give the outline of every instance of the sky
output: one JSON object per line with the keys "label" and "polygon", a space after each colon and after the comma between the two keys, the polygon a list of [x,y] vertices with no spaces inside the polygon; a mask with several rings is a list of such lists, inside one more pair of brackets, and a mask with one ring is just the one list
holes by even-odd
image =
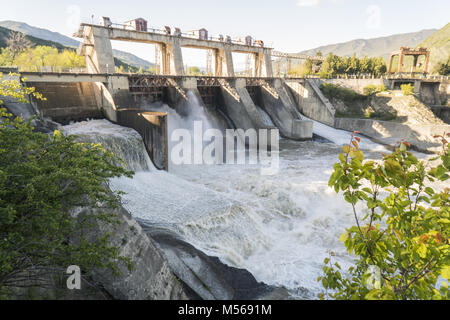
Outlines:
{"label": "sky", "polygon": [[[438,29],[450,22],[450,0],[442,0],[309,0],[178,0],[160,1],[148,0],[144,1],[90,0],[71,1],[29,0],[1,0],[0,20],[12,20],[25,22],[33,26],[49,29],[70,36],[76,31],[80,22],[91,22],[94,14],[94,22],[98,22],[101,16],[109,16],[113,22],[119,23],[139,17],[148,20],[150,26],[158,28],[165,26],[178,27],[185,31],[205,28],[213,35],[223,34],[238,37],[249,35],[280,51],[289,52],[297,52],[325,45],[343,42],[361,38],[367,39],[401,33],[405,33],[434,28]],[[114,41],[113,47],[130,52],[150,61],[155,61],[153,46]],[[185,51],[192,65],[205,59],[191,49]]]}

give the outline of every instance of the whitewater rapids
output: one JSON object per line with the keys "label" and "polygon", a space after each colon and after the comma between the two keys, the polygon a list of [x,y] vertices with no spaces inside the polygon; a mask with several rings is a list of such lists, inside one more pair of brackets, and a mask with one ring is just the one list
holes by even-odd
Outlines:
{"label": "whitewater rapids", "polygon": [[[111,180],[111,188],[116,191],[120,190],[126,193],[123,197],[124,206],[134,216],[155,227],[174,232],[187,242],[209,255],[219,257],[223,263],[250,271],[258,280],[270,285],[285,286],[294,297],[312,299],[321,291],[321,285],[315,280],[322,274],[323,260],[332,252],[344,268],[352,262],[339,238],[346,228],[354,224],[352,208],[338,195],[328,187],[328,181],[342,145],[349,142],[350,133],[315,124],[315,133],[334,143],[280,141],[280,173],[273,176],[261,176],[259,166],[217,165],[198,165],[172,166],[170,173],[156,170],[148,157],[139,134],[133,130],[121,127],[104,120],[95,120],[73,124],[63,128],[66,133],[79,135],[88,141],[99,142],[122,158],[136,174],[133,178],[117,178]],[[362,146],[368,158],[379,159],[384,148],[363,138]],[[168,121],[181,124],[182,118],[173,112]]]}

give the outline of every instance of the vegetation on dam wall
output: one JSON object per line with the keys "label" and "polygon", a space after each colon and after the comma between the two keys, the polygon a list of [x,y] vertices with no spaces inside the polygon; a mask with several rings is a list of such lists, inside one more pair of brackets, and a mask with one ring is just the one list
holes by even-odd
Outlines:
{"label": "vegetation on dam wall", "polygon": [[363,94],[342,86],[324,82],[321,85],[321,90],[324,94],[332,103],[336,109],[335,117],[342,118],[355,118],[381,120],[414,123],[443,125],[443,121],[435,116],[431,110],[417,97],[413,93],[414,87],[410,85],[402,86],[402,91],[388,91],[384,85],[369,85],[363,88]]}
{"label": "vegetation on dam wall", "polygon": [[323,63],[320,67],[311,60],[307,60],[304,64],[296,66],[286,73],[290,76],[295,76],[302,77],[310,75],[317,75],[323,78],[331,78],[344,75],[348,75],[369,74],[378,77],[385,74],[387,70],[386,63],[382,57],[374,58],[369,57],[359,58],[354,55],[350,57],[341,57],[332,53],[328,54]]}

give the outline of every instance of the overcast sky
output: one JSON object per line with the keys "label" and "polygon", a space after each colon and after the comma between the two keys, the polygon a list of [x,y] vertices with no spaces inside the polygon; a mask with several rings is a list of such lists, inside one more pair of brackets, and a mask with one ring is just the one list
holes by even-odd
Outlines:
{"label": "overcast sky", "polygon": [[[204,27],[213,35],[222,34],[234,37],[250,35],[257,39],[261,39],[278,50],[288,52],[296,52],[324,45],[342,42],[360,38],[370,38],[417,31],[424,29],[441,28],[450,21],[450,0],[373,0],[369,1],[361,0],[210,0],[131,1],[103,0],[58,1],[42,0],[0,0],[3,4],[0,10],[0,20],[13,20],[25,22],[31,25],[70,35],[75,32],[80,21],[90,22],[92,14],[96,23],[101,16],[110,16],[113,22],[119,23],[138,17],[142,17],[148,20],[150,25],[156,27],[166,26],[179,27],[185,31]],[[128,51],[148,60],[154,61],[154,52],[152,46],[113,42],[114,47]],[[192,54],[192,65],[196,63],[197,58]]]}

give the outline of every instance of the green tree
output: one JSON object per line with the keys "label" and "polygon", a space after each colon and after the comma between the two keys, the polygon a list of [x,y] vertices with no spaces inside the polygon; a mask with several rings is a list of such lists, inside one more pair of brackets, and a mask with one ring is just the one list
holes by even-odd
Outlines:
{"label": "green tree", "polygon": [[[76,142],[75,137],[62,135],[57,130],[52,136],[35,132],[29,122],[24,122],[19,118],[15,118],[3,108],[0,112],[0,138],[2,142],[0,150],[0,293],[7,294],[9,288],[31,285],[28,281],[40,279],[41,276],[58,267],[65,269],[71,265],[79,265],[86,276],[94,268],[110,268],[117,272],[118,263],[126,263],[129,268],[133,267],[129,260],[119,255],[118,249],[109,245],[109,235],[105,234],[93,239],[87,233],[96,222],[114,223],[115,219],[110,208],[117,207],[120,195],[112,193],[107,186],[109,179],[123,175],[131,177],[132,173],[119,166],[120,160],[99,145]],[[26,95],[31,94],[38,98],[43,98],[31,88],[22,88],[18,80],[1,80],[0,85],[0,95],[14,98],[21,102],[26,102]],[[74,208],[87,207],[95,209],[96,213],[88,216],[78,216],[72,215]]]}
{"label": "green tree", "polygon": [[360,64],[359,71],[361,73],[370,73],[371,71],[371,63],[370,59],[366,56],[360,60]]}
{"label": "green tree", "polygon": [[322,65],[319,75],[323,78],[331,78],[336,75],[336,57],[333,53],[329,53],[325,59]]}
{"label": "green tree", "polygon": [[10,48],[3,48],[0,57],[0,65],[13,66],[18,66],[20,70],[33,71],[40,71],[45,67],[50,67],[55,71],[64,69],[83,68],[86,66],[84,57],[78,56],[74,50],[69,50],[69,49],[60,51],[56,48],[45,46],[37,46],[33,48],[26,48],[14,56]]}
{"label": "green tree", "polygon": [[1,49],[0,58],[0,66],[13,66],[14,64],[14,60],[15,58],[10,48],[6,47]]}
{"label": "green tree", "polygon": [[401,84],[401,89],[404,95],[407,96],[412,95],[414,91],[414,86],[410,84],[403,84],[402,86]]}
{"label": "green tree", "polygon": [[379,77],[380,76],[384,75],[387,71],[387,66],[385,60],[381,57],[377,57],[379,58],[374,58],[373,69],[371,73],[372,73]]}
{"label": "green tree", "polygon": [[359,73],[360,69],[360,62],[358,58],[357,59],[356,54],[352,54],[354,55],[350,58],[349,63],[347,70],[347,74],[355,74]]}
{"label": "green tree", "polygon": [[[338,263],[333,263],[330,258],[325,259],[324,276],[319,278],[327,292],[325,296],[335,299],[449,299],[448,282],[450,275],[449,237],[450,233],[450,190],[447,188],[434,190],[431,184],[436,181],[446,182],[449,178],[450,156],[447,139],[442,136],[435,138],[440,138],[444,146],[442,155],[434,160],[440,160],[440,164],[430,168],[425,163],[418,160],[412,153],[407,151],[409,144],[403,141],[393,153],[385,156],[380,162],[364,161],[364,154],[359,148],[360,139],[353,134],[349,145],[345,145],[328,183],[337,192],[342,191],[345,199],[351,205],[356,225],[346,230],[340,239],[344,243],[348,253],[355,257],[355,265],[344,271]],[[366,209],[358,213],[358,202]],[[439,276],[444,280],[439,288]]]}
{"label": "green tree", "polygon": [[190,75],[204,75],[204,74],[200,69],[199,67],[194,66],[192,67],[187,67],[187,74]]}
{"label": "green tree", "polygon": [[450,75],[450,58],[444,63],[440,63],[437,67],[437,73],[441,75],[446,76]]}

